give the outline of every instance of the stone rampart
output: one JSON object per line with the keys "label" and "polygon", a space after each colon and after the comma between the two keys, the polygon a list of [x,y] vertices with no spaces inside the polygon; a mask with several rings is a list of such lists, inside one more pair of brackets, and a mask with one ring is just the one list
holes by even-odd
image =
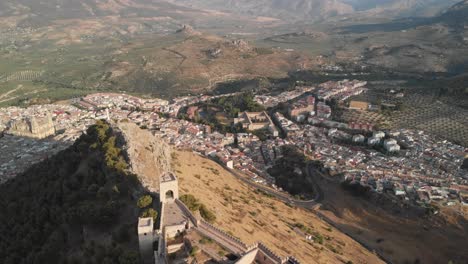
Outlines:
{"label": "stone rampart", "polygon": [[259,250],[265,255],[274,261],[274,263],[285,263],[287,260],[287,258],[283,258],[278,255],[272,251],[272,250],[262,243],[260,242],[258,245]]}
{"label": "stone rampart", "polygon": [[[239,239],[218,228],[202,219],[202,220],[199,221],[199,228],[208,230],[209,231],[215,234],[226,241],[234,246],[244,252],[248,250],[248,246]],[[216,240],[220,243],[223,244],[223,241],[220,241]]]}
{"label": "stone rampart", "polygon": [[181,209],[185,215],[189,217],[189,218],[196,227],[198,227],[199,221],[186,205],[181,201],[178,199],[176,199],[175,202]]}

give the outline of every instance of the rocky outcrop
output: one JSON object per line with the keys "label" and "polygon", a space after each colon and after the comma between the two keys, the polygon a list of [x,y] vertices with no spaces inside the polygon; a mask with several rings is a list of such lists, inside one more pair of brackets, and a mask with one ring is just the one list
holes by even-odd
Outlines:
{"label": "rocky outcrop", "polygon": [[176,33],[180,33],[188,36],[199,35],[201,35],[201,33],[195,30],[192,26],[185,24],[181,26],[181,28],[176,31]]}
{"label": "rocky outcrop", "polygon": [[244,52],[253,50],[253,49],[249,44],[247,41],[240,39],[236,40],[232,40],[229,44],[238,50]]}
{"label": "rocky outcrop", "polygon": [[165,172],[172,171],[172,148],[162,139],[153,135],[150,131],[142,129],[133,123],[126,123],[122,122],[117,124],[118,129],[121,131],[126,143],[126,151],[128,154],[130,169],[132,172],[138,176],[145,187],[154,192],[159,192],[159,177]]}

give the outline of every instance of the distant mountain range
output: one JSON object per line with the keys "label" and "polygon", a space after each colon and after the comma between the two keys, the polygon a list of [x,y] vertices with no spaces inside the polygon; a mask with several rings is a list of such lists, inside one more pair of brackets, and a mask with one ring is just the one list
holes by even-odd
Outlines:
{"label": "distant mountain range", "polygon": [[439,16],[437,18],[438,21],[443,22],[452,26],[457,27],[463,27],[467,25],[468,25],[468,0],[464,0],[464,1],[458,3],[454,5],[445,12]]}
{"label": "distant mountain range", "polygon": [[354,8],[350,5],[337,0],[169,0],[173,3],[186,6],[190,6],[195,8],[212,9],[246,15],[271,17],[291,20],[314,20],[326,18],[332,16],[345,14],[354,12]]}
{"label": "distant mountain range", "polygon": [[353,0],[167,0],[175,4],[196,8],[222,10],[222,11],[247,15],[262,16],[272,17],[296,21],[305,20],[310,20],[314,21],[340,15],[359,13],[359,15],[393,17],[420,16],[433,16],[444,10],[460,0]]}
{"label": "distant mountain range", "polygon": [[458,2],[459,0],[385,0],[341,0],[345,3],[352,5],[356,11],[364,12],[370,14],[400,17],[417,16],[432,16],[436,15],[443,10]]}
{"label": "distant mountain range", "polygon": [[70,19],[84,19],[108,16],[117,16],[123,18],[133,17],[135,18],[158,17],[170,17],[175,19],[188,18],[195,16],[200,15],[200,12],[181,6],[176,6],[166,1],[158,0],[128,0],[124,1],[114,0],[45,0],[38,1],[34,0],[2,0],[0,3],[0,17],[14,17],[18,19],[19,26],[27,26],[38,27],[46,25],[55,20]]}
{"label": "distant mountain range", "polygon": [[0,2],[0,17],[15,16],[25,16],[24,20],[28,21],[32,25],[41,25],[55,19],[80,18],[115,15],[124,16],[138,16],[142,17],[166,15],[173,16],[183,16],[184,11],[203,9],[216,10],[239,15],[272,17],[284,20],[288,22],[303,21],[316,21],[339,15],[358,13],[362,15],[393,17],[416,16],[431,16],[437,14],[454,4],[459,0],[330,0],[128,0],[124,1],[114,0],[44,0],[40,1],[32,0],[5,0]]}

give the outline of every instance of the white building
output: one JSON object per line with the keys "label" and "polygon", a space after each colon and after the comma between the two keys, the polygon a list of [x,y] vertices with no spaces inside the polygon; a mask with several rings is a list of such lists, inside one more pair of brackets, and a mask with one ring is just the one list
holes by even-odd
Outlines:
{"label": "white building", "polygon": [[373,137],[376,138],[377,138],[381,139],[385,137],[385,133],[381,131],[374,131],[373,133]]}
{"label": "white building", "polygon": [[368,145],[372,146],[375,145],[379,144],[381,140],[381,138],[375,137],[369,137],[367,141]]}
{"label": "white building", "polygon": [[396,144],[394,145],[388,145],[386,148],[387,151],[390,152],[396,152],[400,151],[400,146]]}
{"label": "white building", "polygon": [[356,143],[363,143],[365,142],[365,138],[364,136],[359,134],[360,135],[354,135],[352,139],[353,142]]}
{"label": "white building", "polygon": [[394,139],[388,139],[384,141],[384,147],[387,148],[392,145],[397,145],[397,141]]}

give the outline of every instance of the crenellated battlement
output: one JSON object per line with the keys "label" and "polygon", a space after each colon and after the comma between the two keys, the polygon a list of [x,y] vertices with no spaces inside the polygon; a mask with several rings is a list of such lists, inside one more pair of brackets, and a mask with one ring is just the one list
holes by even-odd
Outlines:
{"label": "crenellated battlement", "polygon": [[260,242],[258,244],[259,251],[260,250],[266,255],[275,261],[275,262],[280,263],[285,263],[287,260],[287,258],[283,258],[278,255],[269,248],[264,244]]}

